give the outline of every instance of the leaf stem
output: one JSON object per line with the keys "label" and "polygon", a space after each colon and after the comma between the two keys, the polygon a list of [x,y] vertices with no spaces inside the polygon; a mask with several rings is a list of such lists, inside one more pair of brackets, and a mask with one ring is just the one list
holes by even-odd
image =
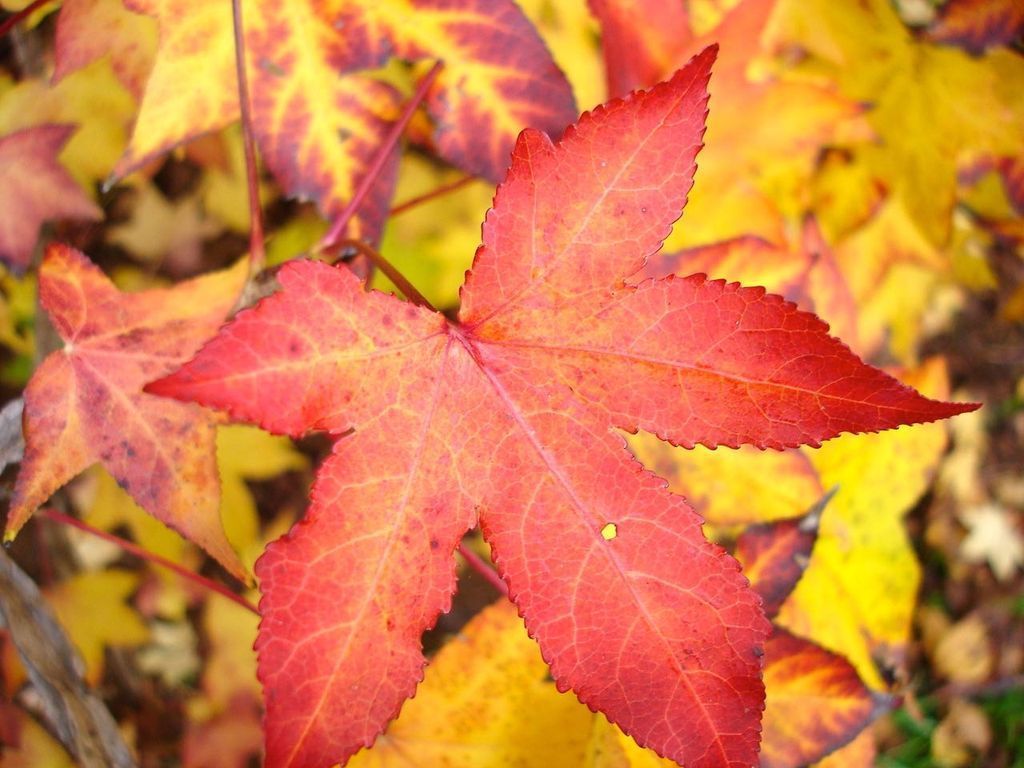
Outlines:
{"label": "leaf stem", "polygon": [[54,0],[36,0],[21,10],[11,15],[0,24],[0,38],[5,35],[18,23],[30,15],[39,8],[49,3],[54,2]]}
{"label": "leaf stem", "polygon": [[422,204],[460,189],[475,180],[476,176],[466,175],[465,176],[453,182],[438,187],[430,192],[414,197],[409,200],[394,207],[389,212],[389,216],[394,216],[399,215]]}
{"label": "leaf stem", "polygon": [[233,21],[235,48],[235,59],[247,182],[250,217],[250,276],[257,274],[263,267],[266,260],[261,202],[259,195],[259,180],[255,149],[251,107],[249,96],[241,0],[232,0]]}
{"label": "leaf stem", "polygon": [[471,549],[462,542],[460,542],[457,549],[459,553],[466,561],[468,565],[472,568],[504,596],[508,597],[508,587],[504,581],[493,568]]}
{"label": "leaf stem", "polygon": [[364,255],[394,283],[410,301],[425,307],[433,311],[437,311],[427,299],[392,265],[379,253],[369,245],[360,240],[352,239],[343,239],[332,245],[331,250],[338,250],[353,249]]}
{"label": "leaf stem", "polygon": [[71,526],[111,543],[133,555],[168,569],[188,580],[225,597],[258,615],[258,608],[244,597],[235,593],[223,585],[185,568],[174,562],[154,553],[148,551],[138,545],[102,530],[95,528],[84,522],[51,508],[41,508],[38,512],[50,520]]}
{"label": "leaf stem", "polygon": [[437,61],[418,85],[412,96],[406,104],[399,118],[392,126],[373,159],[370,167],[360,181],[351,199],[334,222],[328,232],[322,239],[316,250],[326,250],[335,245],[347,225],[356,212],[382,171],[397,143],[416,110],[425,97],[427,92],[444,66],[441,61]]}

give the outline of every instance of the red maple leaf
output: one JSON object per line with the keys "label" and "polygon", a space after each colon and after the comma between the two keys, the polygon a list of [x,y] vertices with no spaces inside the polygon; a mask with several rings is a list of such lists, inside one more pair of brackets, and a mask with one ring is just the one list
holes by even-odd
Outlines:
{"label": "red maple leaf", "polygon": [[449,604],[454,585],[454,550],[464,532],[478,521],[511,594],[558,682],[654,750],[694,768],[755,764],[763,696],[760,653],[770,628],[734,560],[702,537],[699,516],[631,458],[615,429],[652,431],[677,444],[787,446],[948,416],[973,407],[930,401],[855,357],[817,318],[762,290],[694,277],[638,281],[646,258],[657,251],[685,203],[706,118],[707,83],[715,49],[707,49],[666,83],[598,108],[568,129],[558,144],[533,129],[522,133],[483,229],[483,242],[463,290],[458,322],[382,293],[368,292],[347,269],[309,261],[288,263],[278,275],[283,290],[239,316],[179,371],[149,386],[149,391],[212,405],[275,432],[297,435],[323,429],[339,437],[319,471],[306,518],[270,547],[256,566],[263,593],[257,649],[266,698],[267,763],[271,766],[326,766],[374,741],[422,676],[421,634]]}
{"label": "red maple leaf", "polygon": [[48,124],[31,127],[0,137],[0,259],[16,269],[23,269],[28,265],[42,224],[45,220],[72,218],[96,220],[102,218],[102,212],[82,190],[56,157],[74,132],[75,126]]}

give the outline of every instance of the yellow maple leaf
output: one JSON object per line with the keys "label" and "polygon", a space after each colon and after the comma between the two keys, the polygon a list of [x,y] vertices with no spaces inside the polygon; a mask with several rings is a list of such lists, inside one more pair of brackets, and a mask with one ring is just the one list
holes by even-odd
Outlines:
{"label": "yellow maple leaf", "polygon": [[926,309],[933,304],[940,286],[949,281],[942,278],[950,269],[948,257],[925,237],[899,199],[889,197],[872,218],[835,246],[834,251],[839,268],[845,277],[857,309],[857,336],[860,353],[868,355],[884,347],[904,364],[915,364],[918,345],[924,331],[922,317]]}
{"label": "yellow maple leaf", "polygon": [[255,702],[261,701],[262,691],[256,675],[256,654],[254,648],[259,617],[234,602],[214,597],[206,602],[203,615],[203,628],[208,650],[202,676],[203,697],[190,705],[190,716],[205,720],[229,709],[233,700],[245,695]]}
{"label": "yellow maple leaf", "polygon": [[[907,641],[920,570],[901,520],[929,483],[948,441],[943,426],[925,425],[880,434],[846,435],[828,442],[821,448],[774,452],[674,448],[644,433],[630,438],[630,446],[645,465],[667,479],[674,491],[685,495],[711,524],[721,526],[791,517],[804,513],[829,489],[839,487],[822,516],[821,529],[809,569],[780,613],[779,624],[850,659],[865,682],[879,689],[883,686],[871,654],[884,648],[899,649]],[[934,359],[904,379],[932,396],[942,397],[947,389],[945,365]]]}
{"label": "yellow maple leaf", "polygon": [[[928,424],[877,434],[845,435],[807,453],[825,488],[839,488],[822,515],[819,535],[807,570],[778,615],[777,623],[848,658],[868,685],[882,690],[885,686],[874,660],[874,653],[899,652],[907,644],[921,571],[903,524],[903,517],[928,486],[948,441],[944,424]],[[943,397],[948,387],[945,364],[936,358],[903,379],[931,397]]]}
{"label": "yellow maple leaf", "polygon": [[404,705],[400,715],[376,742],[372,750],[362,750],[347,764],[352,768],[387,768],[409,765],[409,760],[421,765],[444,765],[450,768],[501,768],[512,765],[528,767],[583,765],[595,716],[572,696],[558,693],[535,644],[528,636],[512,604],[503,600],[485,609],[442,648],[432,662],[415,697]]}
{"label": "yellow maple leaf", "polygon": [[298,452],[287,438],[271,435],[257,428],[245,425],[228,425],[219,428],[217,438],[217,454],[222,490],[222,522],[227,536],[245,565],[251,569],[270,537],[261,533],[255,500],[246,484],[246,480],[266,480],[291,470],[305,470],[309,462]]}
{"label": "yellow maple leaf", "polygon": [[0,269],[0,334],[0,344],[19,356],[30,357],[33,353],[35,348],[33,322],[35,314],[36,290],[36,280],[34,275],[30,273],[20,277],[9,273],[4,269]]}
{"label": "yellow maple leaf", "polygon": [[813,174],[819,151],[826,145],[868,135],[861,117],[862,105],[838,92],[833,84],[822,78],[806,76],[791,66],[772,60],[766,32],[774,23],[776,0],[745,0],[722,15],[714,27],[688,45],[674,66],[679,66],[708,43],[719,42],[721,50],[709,88],[711,99],[704,148],[699,159],[700,181],[692,191],[686,209],[686,227],[676,228],[668,247],[701,244],[748,233],[779,242],[778,217],[799,217],[805,208],[805,190]]}
{"label": "yellow maple leaf", "polygon": [[74,768],[78,765],[49,733],[33,719],[19,710],[15,709],[18,719],[19,741],[18,745],[4,744],[0,764],[5,768]]}
{"label": "yellow maple leaf", "polygon": [[1024,152],[1024,91],[1019,87],[1024,77],[1024,59],[1008,49],[992,49],[975,58],[958,49],[934,44],[913,35],[902,22],[890,0],[869,0],[857,3],[838,3],[827,0],[782,0],[773,33],[773,44],[778,47],[797,47],[814,55],[807,67],[828,72],[846,97],[871,105],[865,115],[879,139],[856,147],[857,156],[901,203],[930,242],[941,246],[948,240],[959,164],[979,156],[1018,156]]}
{"label": "yellow maple leaf", "polygon": [[[475,180],[465,187],[419,205],[390,219],[385,229],[380,252],[436,307],[452,307],[458,304],[459,291],[480,239],[480,222],[491,204],[495,187],[484,181]],[[459,172],[439,167],[425,159],[411,156],[403,162],[396,198],[400,202],[428,193],[462,177]],[[377,271],[373,286],[380,289],[394,288],[388,279]]]}
{"label": "yellow maple leaf", "polygon": [[[236,124],[206,138],[217,143],[223,153],[223,163],[205,163],[199,192],[206,212],[236,232],[249,233],[250,223],[247,178],[240,125]],[[264,206],[275,197],[274,187],[260,180],[260,200]]]}
{"label": "yellow maple leaf", "polygon": [[90,190],[95,182],[103,180],[109,175],[126,144],[127,132],[135,107],[134,100],[117,79],[108,61],[101,60],[64,77],[56,86],[41,78],[26,79],[12,86],[0,76],[0,136],[19,129],[48,123],[71,124],[79,127],[60,154],[61,161],[80,185]]}
{"label": "yellow maple leaf", "polygon": [[[101,465],[90,470],[87,481],[72,487],[72,498],[84,521],[97,528],[112,531],[122,526],[130,532],[133,541],[146,550],[192,570],[198,570],[202,559],[199,550],[176,532],[147,513],[119,486],[114,478]],[[190,594],[181,578],[166,569],[155,568],[154,572],[161,585],[156,595],[151,597],[153,609],[157,615],[171,619],[182,619],[190,600]]]}
{"label": "yellow maple leaf", "polygon": [[752,447],[707,449],[699,445],[690,450],[673,446],[646,432],[628,437],[629,447],[644,465],[668,481],[670,489],[685,496],[708,523],[717,526],[728,526],[753,522],[765,522],[792,517],[809,509],[822,497],[824,490],[816,472],[807,457],[799,451],[765,452]]}
{"label": "yellow maple leaf", "polygon": [[122,570],[111,569],[100,571],[80,573],[44,591],[47,600],[83,658],[86,668],[85,679],[95,685],[102,675],[104,649],[108,646],[131,646],[145,643],[149,638],[149,631],[135,610],[126,603],[138,586],[138,574]]}

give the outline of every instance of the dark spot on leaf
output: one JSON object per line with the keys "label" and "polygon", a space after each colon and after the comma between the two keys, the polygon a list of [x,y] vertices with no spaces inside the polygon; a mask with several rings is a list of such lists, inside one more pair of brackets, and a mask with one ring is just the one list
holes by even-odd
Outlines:
{"label": "dark spot on leaf", "polygon": [[288,73],[282,68],[274,62],[265,57],[260,59],[259,66],[263,71],[276,77],[285,77]]}

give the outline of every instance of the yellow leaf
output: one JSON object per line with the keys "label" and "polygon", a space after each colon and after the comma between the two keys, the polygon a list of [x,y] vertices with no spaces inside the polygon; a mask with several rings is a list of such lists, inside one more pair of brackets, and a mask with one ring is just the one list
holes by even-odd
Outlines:
{"label": "yellow leaf", "polygon": [[126,144],[126,129],[135,110],[135,102],[115,76],[108,61],[98,61],[69,75],[52,87],[45,79],[26,79],[0,95],[0,135],[46,123],[62,123],[80,126],[61,153],[60,158],[76,181],[90,191],[94,182],[103,180],[109,175]]}
{"label": "yellow leaf", "polygon": [[884,346],[904,364],[916,363],[916,352],[923,330],[922,315],[933,301],[943,273],[949,269],[949,263],[944,253],[929,242],[898,199],[889,198],[869,221],[835,247],[836,260],[847,281],[857,308],[857,337],[861,354],[869,355]]}
{"label": "yellow leaf", "polygon": [[647,432],[627,437],[631,450],[644,465],[669,481],[669,487],[686,498],[709,524],[723,526],[754,522],[764,522],[796,516],[812,507],[822,497],[824,490],[810,461],[799,451],[763,451],[750,447],[735,449],[720,448],[713,450],[698,446],[691,450],[674,447]]}
{"label": "yellow leaf", "polygon": [[978,226],[974,218],[961,211],[957,211],[953,216],[952,235],[950,246],[952,275],[957,282],[972,291],[985,291],[994,290],[999,287],[998,279],[988,261],[988,252],[992,245],[993,237],[985,228]]}
{"label": "yellow leaf", "polygon": [[916,37],[902,24],[890,0],[870,0],[858,3],[838,3],[831,0],[783,0],[774,31],[776,44],[802,47],[818,58],[810,66],[826,67],[846,97],[871,105],[866,116],[880,140],[857,148],[858,157],[904,206],[931,244],[942,245],[947,243],[956,190],[957,165],[980,155],[1019,156],[1024,150],[1024,89],[1019,88],[1024,76],[1024,59],[1008,49],[995,49],[975,58],[958,49],[932,44]]}
{"label": "yellow leaf", "polygon": [[577,102],[584,110],[607,100],[603,62],[598,44],[599,32],[596,21],[588,9],[586,0],[521,0],[517,2],[536,27],[560,69],[564,72],[572,87]]}
{"label": "yellow leaf", "polygon": [[[903,649],[908,641],[921,570],[903,525],[903,517],[926,489],[948,442],[944,425],[932,423],[877,434],[845,435],[807,453],[825,488],[839,487],[822,516],[820,530],[807,570],[776,619],[779,624],[849,659],[867,685],[880,689],[886,687],[872,658],[876,651]],[[903,379],[931,397],[943,397],[948,387],[945,366],[940,360],[934,360]]]}
{"label": "yellow leaf", "polygon": [[15,710],[18,715],[18,723],[20,744],[4,746],[0,764],[5,768],[73,768],[77,765],[58,742],[41,726],[33,719],[19,710]]}
{"label": "yellow leaf", "polygon": [[557,693],[535,642],[529,638],[512,604],[504,600],[485,609],[442,648],[430,665],[414,699],[407,702],[398,717],[371,750],[359,752],[348,764],[352,768],[386,768],[410,765],[443,765],[449,768],[503,768],[513,766],[544,768],[583,765],[595,716],[570,695]]}
{"label": "yellow leaf", "polygon": [[256,676],[256,655],[254,648],[259,617],[235,603],[218,597],[212,597],[206,602],[203,624],[208,650],[202,678],[202,685],[205,695],[202,700],[202,707],[209,710],[203,719],[228,709],[233,699],[240,694],[248,694],[256,701],[261,701],[261,687]]}
{"label": "yellow leaf", "polygon": [[182,3],[175,0],[127,0],[126,5],[132,11],[157,17],[160,23],[158,49],[128,147],[118,163],[115,173],[120,176],[151,160],[186,139],[218,129],[237,119],[238,107],[231,5],[227,3]]}
{"label": "yellow leaf", "polygon": [[269,235],[267,245],[267,266],[274,266],[296,257],[309,253],[326,233],[328,228],[327,222],[317,214],[312,205],[302,207],[298,213]]}
{"label": "yellow leaf", "polygon": [[221,517],[227,537],[247,568],[251,569],[264,547],[266,540],[260,531],[258,513],[254,499],[246,484],[246,480],[267,480],[289,470],[303,470],[309,466],[304,456],[297,452],[288,438],[273,436],[255,427],[229,424],[218,429],[217,454],[221,480],[222,499]]}
{"label": "yellow leaf", "polygon": [[138,586],[138,575],[124,570],[106,570],[94,572],[84,572],[43,591],[47,600],[83,658],[86,668],[86,680],[95,685],[102,675],[104,649],[108,646],[131,646],[145,643],[149,638],[149,632],[136,611],[125,603]]}
{"label": "yellow leaf", "polygon": [[198,558],[189,555],[196,551],[185,539],[156,519],[144,512],[118,484],[114,478],[102,467],[97,467],[90,471],[92,483],[88,490],[76,488],[74,497],[85,521],[94,527],[111,530],[123,525],[128,528],[134,541],[145,549],[180,564],[192,563],[198,565]]}
{"label": "yellow leaf", "polygon": [[0,343],[17,355],[30,357],[35,349],[33,321],[35,315],[36,281],[34,274],[29,273],[19,277],[5,271],[0,270],[0,331]]}
{"label": "yellow leaf", "polygon": [[857,162],[850,151],[834,149],[825,153],[811,182],[811,204],[827,240],[833,243],[838,242],[869,220],[881,203],[886,190],[865,165]]}
{"label": "yellow leaf", "polygon": [[685,226],[677,228],[670,241],[672,248],[750,234],[778,242],[777,217],[799,217],[805,207],[804,198],[819,152],[826,146],[851,137],[866,135],[859,103],[839,93],[831,83],[799,74],[791,66],[773,62],[761,38],[773,23],[775,3],[768,0],[746,0],[725,14],[714,28],[687,48],[677,66],[710,42],[720,42],[722,48],[709,86],[711,104],[704,149],[699,157],[700,183],[694,186],[687,204]]}
{"label": "yellow leaf", "polygon": [[[214,163],[205,165],[200,193],[205,211],[236,232],[248,234],[250,226],[250,217],[247,179],[240,124],[236,124],[211,137],[222,145],[226,161],[225,167]],[[272,186],[260,182],[260,200],[264,206],[274,198]]]}
{"label": "yellow leaf", "polygon": [[171,202],[149,181],[140,181],[136,188],[132,215],[129,222],[107,229],[107,241],[125,248],[133,258],[149,262],[172,262],[174,271],[181,273],[194,272],[202,266],[203,241],[220,233],[222,227],[205,215],[198,195],[193,195]]}
{"label": "yellow leaf", "polygon": [[[437,308],[457,306],[461,286],[480,240],[480,222],[491,204],[495,186],[483,181],[473,181],[467,186],[395,216],[387,222],[380,252]],[[403,162],[396,200],[400,202],[428,193],[444,185],[458,180],[463,174],[439,167],[422,158],[410,156]],[[392,288],[390,282],[378,272],[375,276],[374,287],[384,290]]]}

